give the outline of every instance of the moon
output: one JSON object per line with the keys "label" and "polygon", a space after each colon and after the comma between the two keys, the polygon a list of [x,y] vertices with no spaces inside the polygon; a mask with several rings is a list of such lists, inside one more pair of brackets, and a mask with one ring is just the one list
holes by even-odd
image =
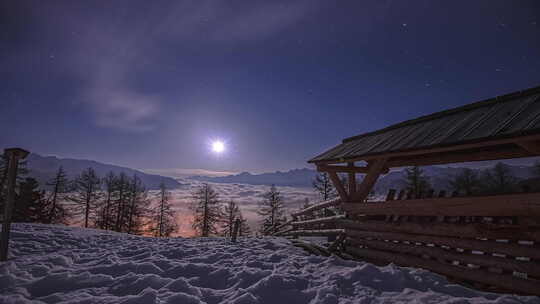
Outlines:
{"label": "moon", "polygon": [[212,151],[215,153],[219,154],[224,152],[225,150],[225,146],[224,142],[217,140],[212,142]]}

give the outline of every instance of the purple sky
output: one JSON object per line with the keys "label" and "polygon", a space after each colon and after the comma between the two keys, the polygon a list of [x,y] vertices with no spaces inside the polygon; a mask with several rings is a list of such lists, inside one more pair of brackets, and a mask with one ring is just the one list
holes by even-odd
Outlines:
{"label": "purple sky", "polygon": [[[307,159],[338,143],[342,138],[373,130],[417,116],[530,87],[540,85],[540,1],[339,1],[230,1],[21,1],[0,2],[0,146],[20,146],[40,154],[92,159],[136,168],[159,169],[194,168],[221,171],[264,171],[305,167]],[[218,157],[209,152],[208,142],[218,137],[227,143],[227,152]]]}

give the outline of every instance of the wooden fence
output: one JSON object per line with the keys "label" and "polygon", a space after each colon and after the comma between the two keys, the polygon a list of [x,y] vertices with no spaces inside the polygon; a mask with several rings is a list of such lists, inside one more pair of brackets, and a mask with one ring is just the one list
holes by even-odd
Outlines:
{"label": "wooden fence", "polygon": [[334,237],[344,233],[344,229],[338,228],[337,225],[338,220],[345,218],[345,215],[337,215],[328,209],[328,208],[340,205],[342,201],[338,198],[318,203],[293,214],[292,215],[292,220],[276,228],[273,235],[282,236],[300,237],[301,236],[317,236]]}
{"label": "wooden fence", "polygon": [[[338,199],[320,203],[293,214],[293,220],[284,226],[288,227],[275,235],[296,236],[317,236],[340,235],[332,245],[332,249],[339,249],[356,258],[380,264],[394,263],[398,265],[423,268],[446,276],[450,279],[471,285],[477,288],[493,291],[540,295],[540,193],[526,193],[476,197],[446,197],[444,190],[437,195],[433,192],[425,194],[423,198],[416,198],[402,191],[396,196],[396,191],[391,190],[385,202],[343,203]],[[315,214],[319,210],[338,205],[347,215],[335,215],[306,219],[301,217]]]}

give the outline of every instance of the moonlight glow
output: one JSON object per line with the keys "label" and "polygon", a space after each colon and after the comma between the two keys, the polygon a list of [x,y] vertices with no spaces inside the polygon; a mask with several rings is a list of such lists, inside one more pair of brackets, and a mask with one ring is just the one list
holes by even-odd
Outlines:
{"label": "moonlight glow", "polygon": [[212,151],[216,153],[220,153],[224,152],[225,148],[225,146],[223,142],[221,141],[216,141],[212,142]]}

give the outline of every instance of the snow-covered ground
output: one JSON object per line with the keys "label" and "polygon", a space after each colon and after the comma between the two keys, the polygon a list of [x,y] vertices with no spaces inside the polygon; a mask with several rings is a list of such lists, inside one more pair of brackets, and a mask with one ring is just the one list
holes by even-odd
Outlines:
{"label": "snow-covered ground", "polygon": [[540,303],[540,298],[485,293],[448,283],[443,277],[423,270],[390,266],[378,267],[368,263],[347,261],[334,257],[327,258],[309,255],[300,249],[291,246],[287,240],[275,238],[245,238],[234,244],[222,238],[194,239],[171,238],[159,239],[66,227],[28,224],[15,224],[12,231],[11,261],[0,263],[0,303],[178,303],[182,304],[199,303],[276,303],[280,304],[295,303],[512,303]]}

